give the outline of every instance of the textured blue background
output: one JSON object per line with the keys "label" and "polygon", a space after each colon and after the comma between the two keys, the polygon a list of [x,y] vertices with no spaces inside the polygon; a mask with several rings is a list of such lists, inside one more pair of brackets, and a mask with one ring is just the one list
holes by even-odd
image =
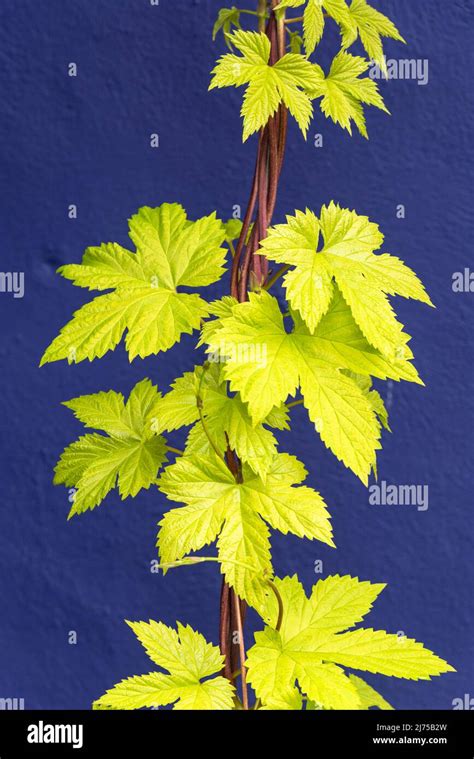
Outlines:
{"label": "textured blue background", "polygon": [[[2,403],[1,424],[2,478],[0,517],[0,697],[24,697],[28,708],[88,708],[93,698],[124,676],[149,670],[149,663],[122,619],[186,620],[216,641],[219,580],[215,565],[176,570],[165,578],[150,573],[157,522],[167,504],[156,491],[122,504],[114,493],[97,511],[67,523],[67,491],[52,486],[52,468],[60,452],[82,429],[60,402],[76,395],[110,388],[127,391],[146,374],[165,390],[174,376],[193,365],[191,337],[162,357],[129,364],[123,348],[92,364],[37,366],[42,351],[87,295],[54,275],[59,264],[79,260],[85,246],[113,239],[126,245],[126,218],[141,205],[180,200],[194,218],[215,209],[225,218],[247,195],[256,143],[242,146],[238,110],[241,92],[206,93],[210,70],[223,45],[212,46],[210,29],[220,3],[213,0],[163,0],[154,8],[145,0],[2,0],[0,9],[2,270],[26,272],[26,293],[23,300],[0,294]],[[386,234],[386,249],[401,256],[422,276],[438,309],[401,301],[396,306],[412,335],[419,370],[428,388],[400,384],[382,390],[390,405],[393,435],[386,434],[379,462],[380,478],[396,484],[429,484],[431,506],[424,514],[411,507],[369,507],[366,489],[324,449],[299,408],[294,414],[294,435],[282,434],[282,447],[294,451],[310,469],[309,482],[320,489],[332,510],[338,551],[294,538],[273,537],[275,565],[280,575],[298,571],[308,588],[315,579],[314,561],[322,558],[325,574],[339,572],[390,583],[371,616],[371,624],[421,639],[459,670],[427,684],[370,677],[397,708],[451,708],[453,698],[474,693],[472,570],[472,294],[452,294],[451,274],[471,264],[473,235],[470,179],[472,92],[472,8],[467,0],[444,1],[381,0],[375,4],[393,18],[410,43],[408,48],[387,43],[388,57],[429,58],[430,82],[423,88],[413,81],[392,81],[381,84],[392,118],[369,109],[370,141],[350,137],[318,114],[306,144],[292,124],[276,218],[306,205],[316,209],[332,198],[377,220]],[[334,28],[323,46],[323,63],[338,46]],[[78,204],[78,220],[67,219],[67,206]],[[324,149],[313,147],[314,132],[324,134]],[[78,78],[67,77],[68,62],[78,63]],[[150,149],[149,135],[160,133],[160,149]],[[406,220],[396,219],[396,205],[406,204]],[[77,630],[78,644],[68,645],[68,631]]]}

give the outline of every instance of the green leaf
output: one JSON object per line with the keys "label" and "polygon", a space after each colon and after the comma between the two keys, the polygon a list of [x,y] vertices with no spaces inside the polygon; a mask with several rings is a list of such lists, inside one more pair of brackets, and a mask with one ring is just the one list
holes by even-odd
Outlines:
{"label": "green leaf", "polygon": [[273,65],[269,65],[270,55],[270,41],[264,33],[236,31],[229,37],[230,41],[243,55],[227,54],[220,58],[212,73],[214,74],[209,89],[226,87],[248,85],[245,94],[241,113],[244,120],[244,141],[252,134],[260,130],[276,112],[281,103],[287,106],[305,136],[313,113],[311,101],[305,91],[318,86],[319,75],[314,65],[307,61],[304,56],[294,53],[289,53],[285,55]]}
{"label": "green leaf", "polygon": [[[273,457],[269,458],[267,449],[268,445],[272,446],[273,435],[269,440],[261,434],[268,432],[261,424],[253,428],[248,426],[246,413],[243,431],[246,437],[239,442],[233,450],[242,461],[246,461],[252,469],[265,480],[268,469],[272,462]],[[230,446],[230,439],[219,423],[219,419],[215,417],[208,417],[205,422],[205,429],[201,422],[197,422],[190,430],[186,440],[185,454],[206,456],[212,451],[218,450],[222,457]],[[263,459],[259,460],[254,452],[255,448],[254,439],[259,448],[263,451]],[[234,414],[240,423],[244,421]],[[260,435],[264,439],[260,443]]]}
{"label": "green leaf", "polygon": [[[357,678],[347,676],[339,665],[410,679],[428,679],[432,676],[454,670],[451,666],[416,641],[379,631],[361,629],[350,632],[341,632],[360,621],[370,609],[373,602],[384,586],[361,582],[356,578],[336,576],[317,582],[309,599],[296,576],[273,581],[284,608],[280,630],[274,629],[280,610],[275,595],[268,596],[263,616],[268,623],[264,631],[255,633],[255,645],[248,651],[247,666],[247,679],[264,703],[294,699],[296,683],[309,700],[325,709],[368,709],[368,702],[374,701],[374,692]],[[388,704],[379,696],[376,701],[388,708]]]}
{"label": "green leaf", "polygon": [[354,626],[361,621],[370,611],[374,602],[387,585],[383,584],[375,584],[348,576],[335,575],[322,579],[313,586],[310,605],[312,609],[311,618],[317,625],[319,629],[331,633],[336,633]]}
{"label": "green leaf", "polygon": [[371,404],[373,409],[377,415],[382,425],[387,431],[391,431],[388,420],[388,411],[385,405],[385,403],[378,391],[374,390],[370,390],[367,395],[368,399]]}
{"label": "green leaf", "polygon": [[383,73],[387,71],[381,37],[387,37],[405,43],[404,39],[392,21],[383,14],[372,7],[364,0],[353,0],[348,10],[348,17],[341,20],[343,48],[347,48],[355,42],[359,36],[362,44],[369,58],[379,65]]}
{"label": "green leaf", "polygon": [[294,457],[284,454],[276,455],[264,481],[244,465],[241,482],[236,481],[223,460],[211,452],[205,459],[201,456],[186,456],[167,468],[158,481],[159,488],[171,500],[186,503],[185,507],[174,509],[167,513],[161,521],[158,542],[161,560],[165,563],[173,562],[217,539],[218,556],[227,582],[234,587],[239,596],[258,609],[264,602],[266,587],[265,582],[272,574],[268,525],[286,534],[290,532],[300,537],[320,540],[332,546],[332,532],[325,504],[318,492],[298,484],[305,479],[306,470]]}
{"label": "green leaf", "polygon": [[374,673],[414,680],[424,679],[428,680],[433,676],[446,672],[454,670],[430,651],[424,648],[422,644],[415,641],[382,631],[376,631],[372,629],[361,629],[344,633],[327,640],[321,641],[317,648],[318,654],[324,658],[354,669],[360,669]]}
{"label": "green leaf", "polygon": [[343,0],[323,0],[323,4],[326,11],[331,18],[336,21],[340,25],[348,20],[348,10],[347,3]]}
{"label": "green leaf", "polygon": [[[369,710],[375,707],[381,710],[393,710],[393,708],[378,692],[366,683],[363,679],[352,674],[348,676],[352,685],[355,687],[359,701],[358,710]],[[306,710],[320,710],[325,709],[320,704],[308,699]]]}
{"label": "green leaf", "polygon": [[354,675],[349,675],[349,679],[356,689],[360,700],[360,709],[367,710],[376,707],[382,710],[393,710],[393,708],[381,695],[361,678]]}
{"label": "green leaf", "polygon": [[225,228],[226,238],[225,238],[227,242],[232,242],[240,237],[241,232],[243,224],[240,219],[231,218],[224,224]]}
{"label": "green leaf", "polygon": [[65,265],[58,272],[78,286],[98,290],[114,289],[116,291],[98,297],[78,310],[45,352],[41,364],[66,358],[71,363],[101,357],[118,345],[127,330],[126,347],[131,360],[167,350],[179,340],[182,334],[189,334],[200,325],[201,319],[209,314],[207,304],[199,295],[178,292],[178,286],[197,287],[206,286],[218,280],[224,272],[225,249],[220,247],[225,237],[224,227],[214,214],[194,222],[188,221],[184,209],[178,204],[164,204],[157,208],[142,208],[130,220],[130,236],[138,251],[133,253],[113,243],[87,249],[81,265]]}
{"label": "green leaf", "polygon": [[288,8],[295,8],[299,7],[305,3],[305,0],[281,0],[279,4],[276,6],[275,10],[280,10]]}
{"label": "green leaf", "polygon": [[304,44],[304,40],[298,32],[289,31],[288,30],[290,52],[298,54],[301,54],[302,49]]}
{"label": "green leaf", "polygon": [[222,30],[226,44],[232,50],[228,37],[232,30],[232,27],[241,28],[240,19],[240,10],[234,7],[230,8],[223,8],[219,10],[218,16],[214,25],[212,35],[212,39],[215,40],[219,31]]}
{"label": "green leaf", "polygon": [[[261,242],[262,253],[270,260],[293,267],[283,279],[288,301],[301,315],[312,333],[331,304],[336,282],[356,321],[368,341],[388,357],[405,356],[407,338],[392,309],[386,295],[399,295],[433,305],[419,279],[401,260],[388,254],[375,255],[374,251],[381,247],[384,238],[377,225],[364,216],[360,216],[331,202],[329,206],[323,206],[319,220],[312,211],[296,211],[294,216],[287,216],[287,222],[270,229],[267,238]],[[320,235],[324,239],[320,248]]]}
{"label": "green leaf", "polygon": [[[221,376],[221,369],[218,364],[212,363],[204,367],[196,366],[193,372],[187,372],[173,383],[171,391],[157,401],[153,413],[156,423],[156,431],[171,431],[184,426],[195,425],[188,438],[186,453],[198,453],[205,454],[213,449],[218,449],[223,455],[229,447],[236,452],[240,460],[249,465],[253,471],[264,479],[277,451],[277,442],[272,432],[266,428],[264,424],[279,429],[288,429],[288,414],[285,408],[273,409],[263,424],[253,424],[246,405],[242,401],[238,394],[232,397],[228,396],[226,383]],[[198,405],[200,404],[204,425],[201,421]]]}
{"label": "green leaf", "polygon": [[159,393],[149,380],[144,380],[133,388],[126,404],[122,395],[112,391],[79,397],[65,403],[86,426],[104,431],[108,436],[93,433],[84,435],[65,449],[56,467],[54,483],[77,488],[69,517],[94,508],[102,502],[108,493],[118,485],[119,493],[122,499],[136,495],[141,489],[148,489],[156,479],[158,471],[166,460],[166,442],[163,436],[154,436],[150,415]]}
{"label": "green leaf", "polygon": [[[336,287],[330,308],[312,334],[300,318],[294,317],[294,328],[291,333],[287,332],[277,300],[266,292],[251,293],[249,302],[233,306],[232,315],[219,319],[209,339],[209,351],[230,356],[222,369],[233,391],[238,392],[247,405],[254,424],[262,423],[274,406],[284,402],[300,388],[303,396],[303,402],[325,445],[366,483],[371,470],[375,465],[376,450],[380,448],[380,426],[370,402],[354,380],[344,375],[340,368],[345,368],[357,373],[381,378],[404,379],[420,383],[415,368],[405,359],[389,360],[367,343],[339,292]],[[254,362],[257,346],[265,346],[265,362]]]}
{"label": "green leaf", "polygon": [[391,433],[391,430],[388,421],[388,411],[382,398],[378,391],[373,389],[371,378],[366,376],[357,374],[344,369],[344,374],[352,378],[360,388],[370,403],[384,429]]}
{"label": "green leaf", "polygon": [[323,34],[325,24],[323,12],[323,5],[321,0],[308,0],[305,10],[303,23],[305,46],[307,55],[311,55],[319,42]]}
{"label": "green leaf", "polygon": [[[232,296],[227,295],[218,300],[212,301],[208,306],[210,315],[217,317],[219,319],[225,318],[232,315],[232,310],[234,306],[238,304],[238,300]],[[201,330],[201,343],[210,342],[213,334],[220,324],[216,319],[212,319],[203,323]],[[216,360],[220,360],[220,356],[216,356]]]}
{"label": "green leaf", "polygon": [[300,712],[303,708],[303,702],[301,694],[296,687],[295,689],[289,690],[282,696],[268,699],[265,704],[261,705],[258,709],[262,710],[279,711],[295,710]]}
{"label": "green leaf", "polygon": [[224,660],[218,648],[206,642],[203,636],[188,626],[177,624],[177,631],[161,623],[151,622],[127,622],[145,648],[153,662],[170,673],[152,672],[146,675],[136,676],[122,681],[109,690],[93,704],[93,709],[106,710],[126,710],[159,707],[174,703],[174,709],[187,710],[229,710],[233,709],[234,688],[226,678],[219,676],[202,682],[203,678],[217,674],[222,668]]}
{"label": "green leaf", "polygon": [[[222,454],[229,448],[235,451],[240,460],[249,465],[254,472],[264,479],[268,470],[271,466],[277,451],[277,442],[272,432],[260,424],[254,427],[247,408],[238,395],[231,398],[219,391],[208,393],[204,404],[207,435],[200,421],[196,424],[196,428],[201,432],[201,440],[200,451],[210,450],[210,443],[207,434]],[[186,451],[193,452],[193,445],[188,445]]]}
{"label": "green leaf", "polygon": [[157,208],[142,207],[129,221],[130,236],[137,248],[149,272],[158,280],[157,284],[171,289],[183,285],[190,287],[201,287],[209,285],[220,279],[224,272],[225,250],[220,247],[225,236],[222,223],[216,216],[215,212],[194,222],[188,222],[184,209],[178,204],[164,204]]}
{"label": "green leaf", "polygon": [[277,7],[281,9],[286,8],[295,8],[305,5],[303,20],[306,54],[311,55],[323,34],[325,23],[323,10],[341,26],[342,44],[344,49],[349,47],[360,37],[361,42],[369,58],[378,64],[386,74],[386,65],[381,37],[388,37],[401,42],[405,41],[391,20],[368,4],[365,0],[353,0],[349,7],[344,0],[283,0]]}
{"label": "green leaf", "polygon": [[349,10],[344,0],[283,0],[277,7],[281,9],[286,8],[296,8],[306,4],[303,17],[304,38],[306,53],[308,56],[312,54],[316,46],[319,42],[323,34],[325,26],[325,21],[323,10],[331,17],[340,24],[344,23],[346,28],[352,26],[353,22],[349,14]]}
{"label": "green leaf", "polygon": [[312,98],[322,98],[320,106],[326,117],[331,119],[345,129],[352,135],[352,120],[356,125],[359,131],[364,137],[368,138],[363,105],[371,105],[389,113],[379,92],[377,83],[369,78],[359,78],[368,68],[370,63],[363,58],[350,55],[342,50],[333,60],[327,77],[320,66],[314,65],[318,81],[315,86],[307,87],[307,93]]}
{"label": "green leaf", "polygon": [[217,365],[207,370],[202,366],[196,366],[192,372],[186,372],[180,377],[173,381],[170,392],[157,399],[152,411],[156,432],[173,431],[185,426],[190,426],[199,420],[198,396],[202,398],[205,394],[209,386],[219,387],[219,377],[216,373]]}

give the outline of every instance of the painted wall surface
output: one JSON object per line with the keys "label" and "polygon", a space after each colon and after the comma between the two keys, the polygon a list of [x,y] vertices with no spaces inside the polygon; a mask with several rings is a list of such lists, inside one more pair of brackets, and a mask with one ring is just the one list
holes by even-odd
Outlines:
{"label": "painted wall surface", "polygon": [[[43,350],[88,295],[54,274],[61,262],[78,262],[86,246],[112,240],[127,245],[126,220],[139,206],[179,200],[194,218],[214,210],[227,219],[234,205],[246,203],[255,151],[255,139],[242,147],[238,91],[207,92],[210,68],[225,46],[212,44],[210,30],[220,4],[217,0],[163,0],[155,7],[147,0],[1,0],[0,11],[1,269],[26,273],[24,298],[0,293],[1,339],[0,697],[23,697],[27,708],[89,708],[91,701],[120,678],[149,670],[148,660],[122,620],[155,618],[170,623],[186,620],[216,642],[219,578],[215,565],[176,570],[165,577],[151,573],[157,522],[167,505],[163,496],[151,491],[123,504],[114,493],[98,510],[67,523],[68,491],[52,486],[52,469],[60,452],[83,428],[60,402],[81,394],[110,389],[127,391],[145,375],[164,388],[193,362],[191,337],[162,357],[129,363],[123,347],[92,364],[37,366]],[[396,305],[411,334],[418,368],[427,387],[394,384],[381,387],[390,411],[393,434],[385,434],[378,475],[388,483],[429,486],[429,508],[369,506],[367,490],[323,447],[301,408],[294,413],[293,435],[281,434],[282,448],[296,453],[310,469],[309,483],[321,491],[332,511],[338,550],[290,537],[273,537],[275,568],[280,575],[298,572],[308,588],[316,580],[315,561],[323,560],[324,574],[347,573],[389,584],[371,615],[371,625],[418,638],[454,665],[459,672],[423,684],[368,677],[397,708],[452,708],[453,699],[474,693],[473,642],[472,480],[473,428],[473,293],[453,293],[452,274],[472,265],[473,218],[471,181],[472,37],[473,9],[469,0],[374,0],[375,5],[394,19],[410,46],[387,43],[387,57],[428,60],[429,81],[393,80],[380,84],[392,117],[368,109],[369,140],[347,134],[317,113],[307,143],[292,124],[276,219],[307,205],[316,210],[331,198],[379,222],[386,236],[386,250],[403,258],[424,280],[438,309],[400,300]],[[326,65],[339,46],[335,27],[322,45],[320,61]],[[150,148],[150,134],[159,133],[160,149]],[[77,204],[78,219],[68,219],[68,205]],[[77,78],[66,75],[70,62],[78,64]],[[323,134],[324,148],[314,147],[314,134]],[[69,631],[77,631],[77,645],[68,644]],[[397,206],[405,205],[406,218],[397,218]]]}

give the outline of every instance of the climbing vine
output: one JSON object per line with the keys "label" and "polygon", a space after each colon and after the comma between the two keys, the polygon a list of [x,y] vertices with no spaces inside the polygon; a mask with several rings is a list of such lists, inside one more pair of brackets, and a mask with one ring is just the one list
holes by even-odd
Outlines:
{"label": "climbing vine", "polygon": [[[385,238],[376,223],[331,201],[319,209],[292,210],[281,224],[273,221],[286,144],[288,119],[293,117],[305,138],[316,106],[322,115],[352,134],[353,125],[367,138],[365,106],[387,111],[376,83],[366,73],[372,60],[384,71],[383,37],[404,42],[393,22],[362,0],[258,0],[255,9],[222,8],[213,30],[214,39],[222,33],[228,51],[217,60],[209,88],[243,87],[243,140],[256,136],[256,161],[244,218],[223,223],[214,213],[192,221],[179,203],[140,208],[128,221],[133,251],[112,242],[87,249],[81,263],[63,265],[58,272],[77,286],[104,292],[85,304],[46,349],[42,364],[65,359],[72,364],[101,357],[124,341],[130,361],[166,352],[186,334],[199,333],[198,347],[205,349],[204,360],[176,379],[164,395],[146,378],[132,388],[127,398],[112,390],[72,399],[64,403],[89,431],[65,449],[55,469],[55,482],[76,489],[70,518],[97,507],[116,487],[122,500],[154,487],[175,504],[160,520],[157,544],[163,570],[209,561],[217,564],[222,575],[219,647],[208,642],[196,631],[179,623],[175,629],[156,621],[128,623],[159,670],[122,680],[93,704],[98,709],[136,709],[174,704],[174,709],[391,709],[386,700],[351,670],[422,680],[453,670],[451,666],[415,640],[359,626],[385,585],[337,575],[318,580],[308,595],[297,577],[275,577],[271,553],[272,530],[335,546],[328,507],[320,493],[304,484],[308,471],[296,457],[280,450],[277,431],[290,429],[292,408],[302,404],[323,444],[367,486],[388,420],[387,411],[372,379],[422,383],[413,362],[410,339],[392,308],[392,295],[432,304],[420,280],[399,258],[381,251]],[[313,60],[327,24],[337,24],[342,45],[327,72]],[[248,648],[244,633],[248,605],[261,616],[262,629]],[[227,270],[228,290],[218,301],[207,302],[200,290],[222,279]],[[178,449],[169,436],[184,427],[189,429],[184,450]],[[347,52],[359,40],[368,58]]]}

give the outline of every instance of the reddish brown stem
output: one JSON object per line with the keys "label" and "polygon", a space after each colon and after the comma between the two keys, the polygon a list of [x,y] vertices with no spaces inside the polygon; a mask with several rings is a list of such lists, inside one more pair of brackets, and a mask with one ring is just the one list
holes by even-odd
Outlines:
{"label": "reddish brown stem", "polygon": [[231,611],[231,601],[230,597],[231,589],[224,580],[221,587],[220,608],[220,628],[219,632],[221,653],[224,658],[224,664],[223,675],[230,680],[232,680],[232,667],[230,651],[232,643],[229,636],[229,632],[231,629],[230,619]]}
{"label": "reddish brown stem", "polygon": [[246,657],[245,654],[245,645],[243,629],[243,616],[239,598],[234,593],[234,605],[235,617],[237,625],[237,629],[239,650],[239,656],[242,690],[242,701],[244,710],[248,710],[249,706],[248,698],[247,679],[247,672],[245,664]]}
{"label": "reddish brown stem", "polygon": [[[233,262],[231,277],[231,294],[241,302],[248,300],[249,283],[263,285],[268,276],[268,263],[265,257],[256,253],[259,247],[259,241],[265,238],[275,210],[279,180],[283,163],[287,131],[287,108],[282,104],[259,135],[256,165],[249,199]],[[225,659],[224,674],[229,680],[236,670],[240,669],[242,680],[242,694],[244,706],[248,703],[243,661],[245,654],[243,634],[247,605],[223,580],[221,594],[220,623],[220,648]],[[277,21],[275,14],[271,12],[265,31],[271,42],[270,64],[274,65],[285,53],[285,27],[282,21]],[[237,456],[229,447],[226,453],[226,461],[237,482],[242,482],[241,466]],[[268,6],[272,11],[280,0],[268,0]],[[253,220],[254,225],[250,235],[249,230]]]}
{"label": "reddish brown stem", "polygon": [[[270,225],[275,208],[280,172],[279,130],[279,121],[281,124],[281,113],[279,118],[273,116],[269,123],[269,187],[267,205],[267,213],[268,225]],[[266,228],[265,234],[261,236],[262,240],[266,235]]]}
{"label": "reddish brown stem", "polygon": [[[246,602],[239,598],[233,589],[229,588],[230,620],[229,635],[230,637],[229,644],[231,671],[234,672],[240,669],[241,661],[241,641],[244,642],[243,631],[243,626],[246,618],[247,606]],[[236,612],[236,604],[238,600],[240,608],[240,622]],[[242,626],[242,632],[240,636],[239,627],[240,623]]]}
{"label": "reddish brown stem", "polygon": [[[268,224],[267,208],[268,200],[269,178],[269,141],[272,130],[269,123],[263,132],[262,143],[262,148],[264,152],[264,160],[262,159],[260,164],[258,184],[258,241],[263,240],[266,235]],[[256,284],[261,285],[266,277],[268,271],[266,259],[259,255],[253,257],[252,266],[252,270]]]}
{"label": "reddish brown stem", "polygon": [[231,276],[231,295],[238,299],[239,273],[239,268],[241,256],[248,233],[256,205],[258,192],[258,179],[261,149],[261,141],[259,140],[258,152],[250,196],[240,235],[237,243],[235,255],[233,261]]}
{"label": "reddish brown stem", "polygon": [[253,261],[253,254],[258,246],[258,225],[255,223],[250,237],[240,274],[240,280],[238,294],[238,298],[241,303],[247,300],[247,295],[249,278]]}

